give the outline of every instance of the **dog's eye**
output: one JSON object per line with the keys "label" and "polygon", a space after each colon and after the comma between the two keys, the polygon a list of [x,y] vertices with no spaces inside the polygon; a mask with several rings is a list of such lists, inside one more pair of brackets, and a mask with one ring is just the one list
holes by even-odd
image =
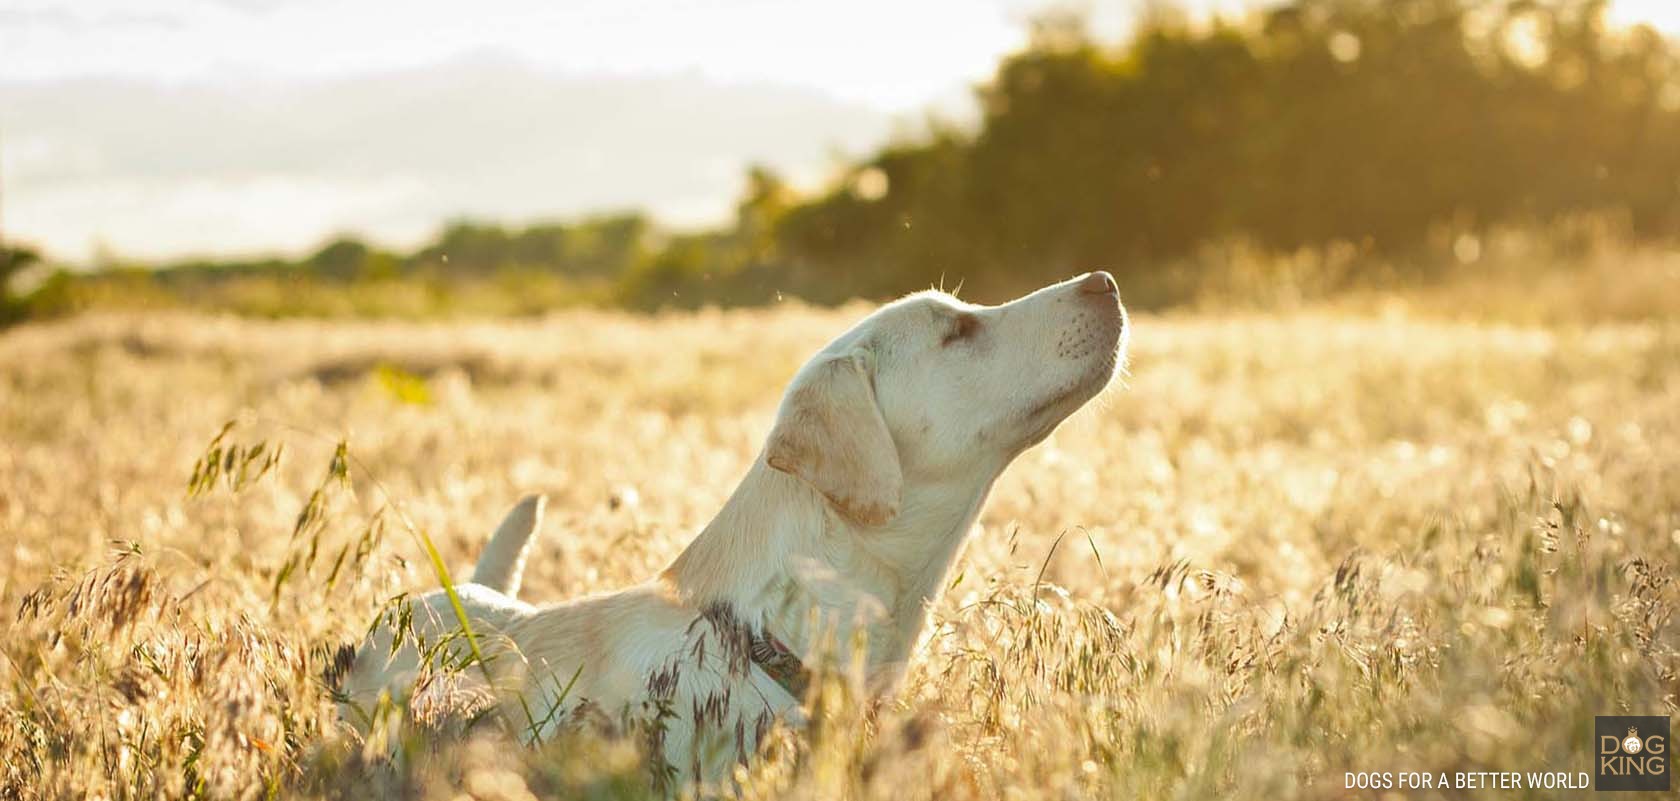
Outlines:
{"label": "dog's eye", "polygon": [[943,338],[940,345],[945,346],[969,338],[979,330],[980,320],[973,314],[964,313],[956,316],[953,321],[952,326]]}

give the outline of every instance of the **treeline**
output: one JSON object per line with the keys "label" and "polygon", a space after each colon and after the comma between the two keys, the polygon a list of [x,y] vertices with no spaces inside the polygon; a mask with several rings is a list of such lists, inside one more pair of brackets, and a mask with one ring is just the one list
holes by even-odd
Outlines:
{"label": "treeline", "polygon": [[443,278],[470,278],[528,270],[557,271],[579,279],[606,278],[619,275],[648,255],[652,246],[652,224],[639,214],[622,214],[566,223],[546,223],[515,230],[496,225],[459,222],[448,224],[432,242],[409,255],[381,249],[352,236],[337,237],[300,260],[268,259],[249,261],[195,261],[172,264],[162,274],[164,281],[191,281],[204,276],[284,275],[298,271],[325,279],[342,281],[391,278],[420,273]]}
{"label": "treeline", "polygon": [[1190,27],[1159,11],[1127,42],[1110,45],[1094,39],[1075,16],[1038,20],[1030,48],[1006,59],[979,93],[980,120],[972,129],[940,125],[860,160],[814,197],[799,194],[768,169],[753,168],[732,224],[711,232],[673,234],[635,213],[518,229],[462,222],[445,228],[433,244],[399,255],[347,238],[296,262],[178,265],[155,276],[164,283],[198,283],[226,276],[305,273],[332,282],[421,276],[439,282],[548,274],[592,289],[595,300],[635,307],[764,302],[784,293],[820,302],[889,295],[943,281],[989,297],[1100,266],[1144,287],[1163,267],[1209,243],[1235,241],[1274,251],[1333,245],[1391,260],[1445,230],[1473,233],[1493,226],[1535,225],[1582,214],[1611,214],[1637,237],[1669,237],[1680,231],[1680,49],[1649,28],[1609,29],[1602,0],[1479,2],[1472,0],[1299,0],[1240,23]]}
{"label": "treeline", "polygon": [[1044,21],[1030,50],[1006,60],[980,95],[983,117],[975,135],[948,134],[883,150],[825,195],[775,214],[775,256],[802,278],[844,278],[847,290],[871,295],[958,276],[977,286],[1032,284],[1100,264],[1139,278],[1206,242],[1236,237],[1276,251],[1343,241],[1369,251],[1392,253],[1419,246],[1440,226],[1469,231],[1596,211],[1624,215],[1636,236],[1667,236],[1680,228],[1680,51],[1651,30],[1607,31],[1602,2],[1496,3],[1441,0],[1307,0],[1269,12],[1255,27],[1194,31],[1159,20],[1122,48],[1103,48],[1085,35],[1077,20]]}

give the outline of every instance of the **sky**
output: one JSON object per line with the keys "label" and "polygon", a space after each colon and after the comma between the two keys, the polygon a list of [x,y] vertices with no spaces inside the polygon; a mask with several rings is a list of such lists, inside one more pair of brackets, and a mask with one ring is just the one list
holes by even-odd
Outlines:
{"label": "sky", "polygon": [[[804,186],[816,186],[843,161],[916,128],[930,111],[956,119],[971,111],[971,87],[987,78],[1000,58],[1026,44],[1026,21],[1047,0],[609,0],[479,0],[5,0],[0,21],[0,236],[31,242],[58,259],[84,263],[111,256],[146,259],[304,252],[338,232],[356,232],[397,248],[417,244],[448,219],[470,217],[515,223],[636,207],[680,227],[726,220],[750,163],[766,163]],[[1680,1],[1618,0],[1611,14],[1680,32]],[[1092,0],[1097,26],[1120,26],[1142,0]],[[1251,0],[1196,0],[1196,13],[1242,13]]]}

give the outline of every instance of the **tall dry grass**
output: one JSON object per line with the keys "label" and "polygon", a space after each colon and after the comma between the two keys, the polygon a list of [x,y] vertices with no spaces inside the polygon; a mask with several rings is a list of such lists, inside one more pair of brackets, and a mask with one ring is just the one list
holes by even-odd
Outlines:
{"label": "tall dry grass", "polygon": [[[1587,770],[1594,714],[1673,714],[1680,690],[1675,565],[1680,552],[1680,330],[1672,323],[1479,324],[1344,309],[1314,312],[1136,317],[1131,379],[1021,458],[999,483],[904,688],[870,719],[833,691],[819,696],[809,732],[775,736],[765,756],[740,772],[736,792],[748,798],[1343,798],[1345,771]],[[0,797],[640,797],[652,791],[634,744],[577,736],[524,748],[492,726],[437,720],[393,744],[364,745],[339,725],[323,675],[390,597],[435,583],[410,527],[428,532],[451,571],[465,571],[505,506],[526,491],[551,495],[542,543],[527,572],[526,596],[540,601],[616,587],[663,567],[717,508],[757,450],[782,386],[802,359],[864,310],[787,308],[646,318],[578,311],[530,322],[482,324],[256,322],[213,316],[94,316],[12,330],[0,342]],[[194,468],[226,419],[218,478],[189,497]],[[227,451],[261,443],[265,452],[248,461]]]}

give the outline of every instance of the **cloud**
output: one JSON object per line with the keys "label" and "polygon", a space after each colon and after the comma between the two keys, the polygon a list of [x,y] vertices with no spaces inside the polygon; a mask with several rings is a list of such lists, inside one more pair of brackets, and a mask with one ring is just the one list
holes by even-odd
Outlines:
{"label": "cloud", "polygon": [[16,29],[36,27],[57,28],[69,28],[78,26],[82,20],[67,8],[0,8],[0,29]]}
{"label": "cloud", "polygon": [[211,0],[215,5],[250,14],[266,14],[275,12],[285,8],[299,5],[308,0]]}
{"label": "cloud", "polygon": [[891,123],[885,114],[804,90],[754,85],[722,85],[694,76],[568,79],[501,60],[479,58],[423,69],[299,84],[252,80],[167,86],[105,78],[0,84],[8,232],[35,240],[57,256],[85,260],[100,246],[127,255],[153,257],[210,252],[299,251],[340,230],[355,230],[404,245],[451,216],[522,220],[638,206],[676,223],[708,223],[727,217],[747,163],[762,162],[805,176],[822,174],[840,152],[861,153],[883,140]]}
{"label": "cloud", "polygon": [[185,23],[184,17],[177,14],[137,11],[119,9],[104,13],[89,14],[61,6],[0,8],[0,32],[22,34],[37,30],[60,32],[77,32],[97,28],[181,28]]}
{"label": "cloud", "polygon": [[[131,0],[7,0],[5,4],[54,21],[49,27],[0,28],[0,79],[52,80],[76,76],[121,76],[138,80],[205,81],[240,75],[285,79],[337,77],[415,68],[472,53],[493,52],[560,74],[662,75],[692,71],[718,82],[772,82],[822,91],[889,111],[909,111],[948,91],[986,77],[999,55],[1023,44],[1022,8],[1039,0],[850,0],[846,2],[790,3],[767,0],[615,0],[606,3],[490,0],[467,7],[456,0],[370,0],[346,3],[323,0],[149,0],[139,17]],[[166,29],[114,25],[144,20],[170,24]]]}

